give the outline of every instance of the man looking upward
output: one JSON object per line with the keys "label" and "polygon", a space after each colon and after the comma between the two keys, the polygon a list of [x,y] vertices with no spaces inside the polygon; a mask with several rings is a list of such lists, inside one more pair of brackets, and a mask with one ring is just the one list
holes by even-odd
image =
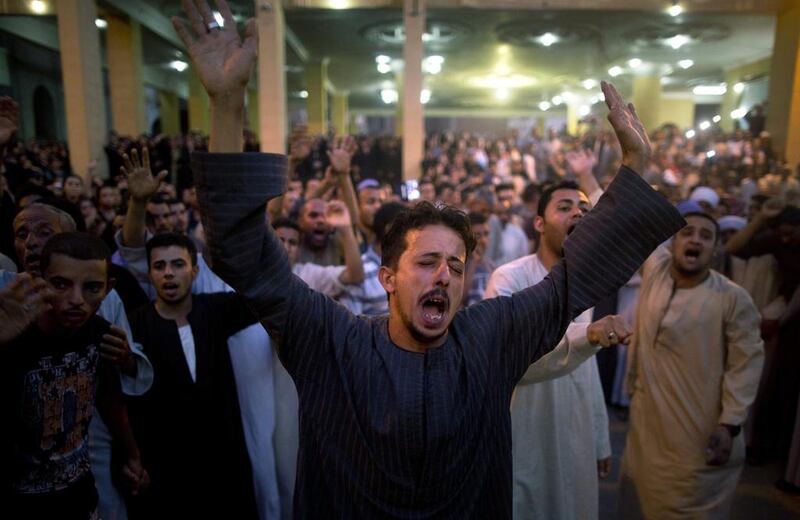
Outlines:
{"label": "man looking upward", "polygon": [[423,203],[397,216],[383,241],[380,280],[388,295],[390,315],[379,318],[357,318],[292,275],[284,248],[265,224],[265,201],[280,194],[285,185],[286,157],[276,155],[228,153],[241,151],[244,90],[254,62],[257,37],[254,20],[249,21],[242,41],[226,1],[216,2],[226,24],[220,29],[205,1],[183,2],[194,32],[174,17],[173,22],[211,99],[212,129],[209,154],[193,154],[192,161],[214,270],[243,296],[276,342],[281,361],[295,382],[300,400],[300,441],[294,515],[305,518],[405,517],[510,518],[512,510],[510,404],[513,389],[530,364],[553,348],[573,318],[624,284],[655,247],[684,224],[677,212],[639,177],[650,154],[649,140],[635,113],[609,84],[603,86],[611,120],[624,152],[624,164],[605,197],[564,242],[565,257],[542,283],[511,296],[490,299],[458,312],[463,290],[464,265],[475,243],[464,213]]}

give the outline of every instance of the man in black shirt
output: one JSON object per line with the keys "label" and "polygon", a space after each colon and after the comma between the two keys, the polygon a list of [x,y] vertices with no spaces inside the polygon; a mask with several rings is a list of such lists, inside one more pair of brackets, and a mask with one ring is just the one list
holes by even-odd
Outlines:
{"label": "man in black shirt", "polygon": [[98,498],[90,468],[88,434],[93,410],[96,405],[112,431],[125,448],[126,462],[122,472],[131,482],[134,492],[146,483],[147,477],[140,464],[138,451],[128,426],[126,409],[120,393],[118,368],[103,358],[102,351],[110,346],[119,347],[127,340],[124,332],[95,314],[110,289],[108,281],[108,249],[100,240],[81,233],[64,233],[49,239],[37,261],[43,278],[35,281],[28,273],[21,275],[0,293],[0,319],[3,323],[0,346],[4,361],[0,369],[0,409],[5,425],[0,434],[0,516],[24,510],[30,518],[93,518]]}

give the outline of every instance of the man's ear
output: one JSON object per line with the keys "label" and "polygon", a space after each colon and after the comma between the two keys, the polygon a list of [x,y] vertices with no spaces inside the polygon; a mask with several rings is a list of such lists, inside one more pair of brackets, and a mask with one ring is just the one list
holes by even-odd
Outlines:
{"label": "man's ear", "polygon": [[198,264],[194,264],[192,267],[192,281],[194,281],[197,277],[199,273],[199,266]]}
{"label": "man's ear", "polygon": [[536,231],[540,234],[544,232],[544,219],[540,216],[537,215],[534,220],[534,227]]}
{"label": "man's ear", "polygon": [[394,271],[390,268],[386,266],[380,266],[378,275],[380,283],[388,294],[393,294],[396,290],[396,276]]}

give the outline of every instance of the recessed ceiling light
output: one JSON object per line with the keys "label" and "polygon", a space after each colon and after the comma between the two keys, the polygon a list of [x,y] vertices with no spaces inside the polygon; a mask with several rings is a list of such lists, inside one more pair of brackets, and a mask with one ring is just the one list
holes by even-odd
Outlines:
{"label": "recessed ceiling light", "polygon": [[721,116],[718,114],[713,117],[712,120],[715,123],[719,123],[721,120]]}
{"label": "recessed ceiling light", "polygon": [[497,88],[494,93],[494,97],[498,100],[503,101],[507,100],[510,96],[510,91],[506,88]]}
{"label": "recessed ceiling light", "polygon": [[682,34],[678,34],[664,40],[667,45],[676,50],[689,43],[691,39],[688,35]]}
{"label": "recessed ceiling light", "polygon": [[390,104],[398,102],[399,96],[397,90],[393,89],[382,89],[380,92],[381,100],[386,104]]}
{"label": "recessed ceiling light", "polygon": [[716,152],[714,150],[710,150],[706,152],[706,157],[709,158],[713,158],[716,154]]}
{"label": "recessed ceiling light", "polygon": [[171,62],[170,62],[169,66],[175,70],[179,72],[181,72],[187,69],[189,64],[185,62],[180,60],[175,60]]}
{"label": "recessed ceiling light", "polygon": [[47,9],[47,3],[42,0],[32,0],[29,4],[30,8],[34,13],[39,14],[43,14]]}
{"label": "recessed ceiling light", "polygon": [[539,38],[539,42],[546,47],[550,46],[558,41],[558,37],[552,33],[546,32]]}
{"label": "recessed ceiling light", "polygon": [[442,65],[444,61],[443,57],[438,55],[434,55],[423,59],[422,66],[424,71],[434,75],[439,73],[442,69]]}
{"label": "recessed ceiling light", "polygon": [[678,62],[678,66],[682,68],[682,69],[686,69],[691,68],[694,64],[693,60],[689,59],[683,59],[679,61]]}
{"label": "recessed ceiling light", "polygon": [[743,118],[747,113],[747,109],[743,107],[741,107],[731,111],[730,115],[732,119],[737,120]]}
{"label": "recessed ceiling light", "polygon": [[550,107],[551,109],[551,103],[545,100],[539,103],[538,106],[540,110],[545,111],[549,110]]}
{"label": "recessed ceiling light", "polygon": [[745,87],[745,84],[741,82],[737,82],[733,87],[734,92],[738,94],[738,93],[742,93]]}
{"label": "recessed ceiling light", "polygon": [[705,120],[698,124],[699,129],[704,131],[705,130],[709,129],[711,127],[711,123],[709,121]]}
{"label": "recessed ceiling light", "polygon": [[376,64],[377,63],[390,63],[391,59],[389,56],[385,55],[379,55],[375,57]]}
{"label": "recessed ceiling light", "polygon": [[377,69],[379,73],[384,74],[391,72],[392,69],[390,64],[388,63],[380,63],[377,65]]}
{"label": "recessed ceiling light", "polygon": [[685,137],[688,139],[695,137],[696,133],[693,129],[689,129],[687,132],[686,130]]}
{"label": "recessed ceiling light", "polygon": [[675,2],[667,9],[667,12],[670,16],[675,17],[679,16],[683,11],[682,7],[679,3]]}
{"label": "recessed ceiling light", "polygon": [[96,18],[95,23],[96,27],[99,29],[106,29],[108,24],[107,21],[101,18]]}
{"label": "recessed ceiling light", "polygon": [[630,67],[634,69],[640,67],[642,64],[642,60],[638,58],[631,58],[633,59],[629,59],[627,63]]}
{"label": "recessed ceiling light", "polygon": [[693,93],[696,95],[702,95],[717,96],[725,94],[727,90],[726,86],[724,84],[720,85],[700,85],[693,88]]}
{"label": "recessed ceiling light", "polygon": [[579,108],[579,116],[584,117],[590,114],[591,110],[591,108],[587,105],[581,105]]}
{"label": "recessed ceiling light", "polygon": [[585,89],[590,90],[596,87],[597,85],[597,81],[593,79],[589,78],[582,81],[582,84]]}
{"label": "recessed ceiling light", "polygon": [[613,66],[607,70],[610,76],[614,77],[618,76],[623,73],[623,69],[621,67],[617,66]]}
{"label": "recessed ceiling light", "polygon": [[299,97],[304,99],[308,98],[309,94],[307,90],[303,90],[298,93]]}
{"label": "recessed ceiling light", "polygon": [[426,104],[430,101],[431,97],[431,90],[429,89],[422,89],[420,92],[420,101],[422,104]]}
{"label": "recessed ceiling light", "polygon": [[564,102],[562,96],[558,95],[557,95],[552,98],[552,104],[557,106],[562,104]]}

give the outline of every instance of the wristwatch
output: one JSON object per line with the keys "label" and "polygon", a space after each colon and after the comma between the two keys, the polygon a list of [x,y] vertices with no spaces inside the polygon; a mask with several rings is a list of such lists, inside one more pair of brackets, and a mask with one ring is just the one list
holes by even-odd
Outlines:
{"label": "wristwatch", "polygon": [[737,436],[741,431],[741,425],[740,425],[721,424],[721,426],[725,427],[729,432],[732,438]]}

